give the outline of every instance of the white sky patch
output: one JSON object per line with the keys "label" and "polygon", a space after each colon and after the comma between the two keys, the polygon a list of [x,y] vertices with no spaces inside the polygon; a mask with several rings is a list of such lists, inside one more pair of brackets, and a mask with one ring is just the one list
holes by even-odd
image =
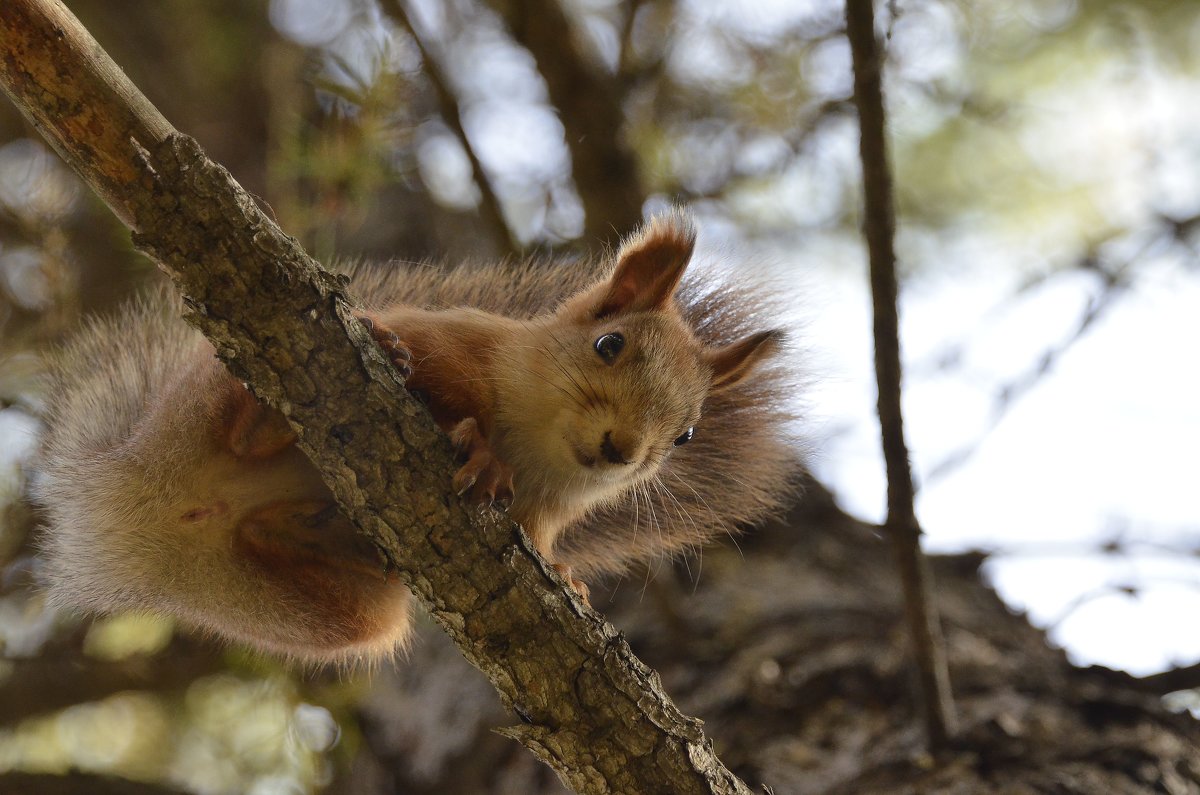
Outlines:
{"label": "white sky patch", "polygon": [[841,4],[830,0],[688,0],[681,10],[697,22],[716,29],[731,31],[741,38],[765,45],[774,41],[796,26],[832,17],[841,19]]}
{"label": "white sky patch", "polygon": [[[1043,625],[1058,620],[1052,636],[1070,649],[1074,659],[1142,671],[1159,670],[1171,661],[1200,659],[1195,633],[1180,631],[1194,622],[1200,591],[1200,560],[1179,552],[1184,564],[1166,569],[1161,548],[1150,561],[1135,550],[1123,558],[1088,554],[1113,537],[1115,522],[1132,541],[1149,537],[1168,548],[1198,543],[1200,523],[1196,494],[1200,472],[1200,356],[1200,277],[1166,261],[1142,275],[1134,288],[1039,381],[986,436],[995,388],[1036,361],[1042,349],[1070,333],[1095,285],[1087,276],[1069,274],[1038,289],[1007,311],[992,313],[984,333],[967,334],[1012,292],[1005,279],[956,280],[937,278],[913,285],[903,302],[907,350],[916,354],[944,339],[967,338],[966,368],[943,371],[909,366],[905,397],[908,440],[918,474],[966,441],[983,439],[963,465],[921,489],[917,506],[930,551],[1027,548],[1027,557],[1000,557],[988,568],[1001,595]],[[831,288],[823,301],[808,306],[819,315],[809,324],[819,347],[833,351],[825,357],[847,365],[845,372],[819,383],[812,397],[830,432],[816,468],[849,511],[870,521],[882,520],[885,489],[875,415],[868,297],[862,274],[825,272]],[[1080,596],[1117,582],[1142,588],[1142,597],[1103,600],[1104,605],[1120,604],[1106,624],[1093,605],[1082,618],[1064,614]],[[1126,629],[1147,644],[1115,640]]]}
{"label": "white sky patch", "polygon": [[304,46],[319,46],[331,42],[350,23],[352,11],[349,3],[324,0],[270,0],[269,14],[272,24],[284,35]]}
{"label": "white sky patch", "polygon": [[442,205],[459,209],[473,208],[479,203],[480,191],[474,181],[471,163],[459,139],[443,125],[436,123],[427,123],[418,128],[416,149],[418,167],[424,183],[431,194]]}

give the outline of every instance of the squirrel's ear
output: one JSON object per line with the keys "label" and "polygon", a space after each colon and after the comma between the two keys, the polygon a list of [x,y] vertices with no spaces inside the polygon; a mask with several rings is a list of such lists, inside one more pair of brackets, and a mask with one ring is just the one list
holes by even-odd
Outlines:
{"label": "squirrel's ear", "polygon": [[595,310],[595,317],[600,318],[624,312],[656,310],[665,307],[670,300],[691,258],[695,243],[695,230],[689,218],[681,213],[654,218],[639,232],[624,243],[618,254],[617,265]]}
{"label": "squirrel's ear", "polygon": [[758,364],[777,350],[781,344],[785,333],[779,330],[770,330],[756,333],[739,341],[720,347],[706,349],[702,355],[704,359],[713,369],[713,374],[710,391],[717,392],[737,385],[750,375]]}

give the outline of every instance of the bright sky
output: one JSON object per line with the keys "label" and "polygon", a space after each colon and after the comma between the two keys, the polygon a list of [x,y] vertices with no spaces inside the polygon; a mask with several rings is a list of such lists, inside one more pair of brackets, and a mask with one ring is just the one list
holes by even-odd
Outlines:
{"label": "bright sky", "polygon": [[[1042,626],[1082,664],[1099,663],[1143,674],[1200,659],[1200,633],[1191,632],[1200,604],[1200,510],[1196,503],[1200,428],[1200,373],[1194,347],[1200,336],[1200,275],[1164,262],[1063,356],[1057,367],[1022,398],[989,434],[987,422],[996,388],[1013,372],[1026,368],[1078,318],[1093,284],[1069,277],[986,319],[988,310],[1007,306],[1010,292],[1000,280],[915,285],[907,291],[902,311],[909,371],[906,387],[907,432],[918,479],[966,442],[983,438],[965,464],[922,488],[917,506],[930,550],[1000,549],[986,570],[1003,597]],[[867,295],[862,282],[821,272],[806,282],[834,276],[804,308],[821,370],[813,398],[826,435],[814,466],[850,513],[872,521],[882,520],[885,492],[876,423]],[[969,370],[948,373],[920,366],[947,342],[966,339]],[[1103,543],[1123,537],[1130,548],[1115,556],[1094,554]],[[1137,597],[1114,595],[1113,587],[1138,587]]]}

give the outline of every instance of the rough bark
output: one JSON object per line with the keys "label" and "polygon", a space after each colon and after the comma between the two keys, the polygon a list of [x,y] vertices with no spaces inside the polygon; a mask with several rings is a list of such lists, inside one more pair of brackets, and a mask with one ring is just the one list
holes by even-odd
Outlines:
{"label": "rough bark", "polygon": [[554,767],[580,793],[748,793],[748,789],[719,762],[696,720],[682,714],[662,690],[657,675],[636,659],[621,635],[567,589],[517,527],[496,512],[472,510],[450,494],[452,461],[448,444],[421,406],[411,398],[355,318],[341,281],[325,272],[265,216],[223,168],[207,160],[193,140],[173,132],[61,4],[52,0],[7,0],[0,8],[0,82],[24,113],[134,231],[135,244],[171,274],[184,293],[190,321],[207,334],[232,372],[290,418],[303,448],[323,474],[348,516],[378,544],[386,560],[525,724],[504,730]]}

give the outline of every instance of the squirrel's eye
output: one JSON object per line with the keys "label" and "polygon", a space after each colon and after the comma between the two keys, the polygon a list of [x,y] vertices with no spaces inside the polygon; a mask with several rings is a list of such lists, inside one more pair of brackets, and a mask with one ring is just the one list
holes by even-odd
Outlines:
{"label": "squirrel's eye", "polygon": [[692,439],[694,431],[694,427],[689,427],[684,433],[674,440],[674,446],[680,446],[685,444]]}
{"label": "squirrel's eye", "polygon": [[624,347],[625,339],[620,333],[612,332],[599,337],[594,344],[594,348],[599,356],[607,363],[611,364],[616,358]]}

